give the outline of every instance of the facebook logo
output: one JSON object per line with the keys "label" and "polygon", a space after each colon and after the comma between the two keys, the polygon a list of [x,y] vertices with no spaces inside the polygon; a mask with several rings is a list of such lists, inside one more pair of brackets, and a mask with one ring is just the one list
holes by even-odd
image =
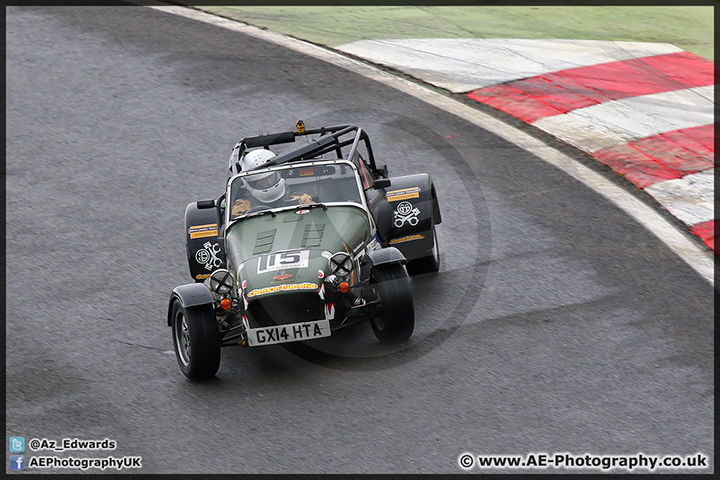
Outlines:
{"label": "facebook logo", "polygon": [[25,456],[23,455],[11,455],[10,458],[10,465],[9,465],[11,470],[24,470],[25,464]]}
{"label": "facebook logo", "polygon": [[10,451],[13,452],[24,452],[25,446],[25,441],[24,437],[10,437],[9,443]]}

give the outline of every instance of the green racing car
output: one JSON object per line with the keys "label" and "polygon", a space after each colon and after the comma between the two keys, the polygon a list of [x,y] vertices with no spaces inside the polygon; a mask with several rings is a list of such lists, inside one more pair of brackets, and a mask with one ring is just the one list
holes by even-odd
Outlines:
{"label": "green racing car", "polygon": [[[188,379],[213,377],[219,369],[221,346],[255,347],[329,337],[338,329],[368,320],[377,339],[384,344],[402,343],[412,336],[415,320],[410,276],[436,272],[441,264],[435,226],[442,222],[434,185],[428,174],[418,174],[389,178],[387,167],[377,168],[367,133],[352,124],[306,130],[301,120],[293,131],[243,138],[233,149],[225,192],[216,199],[189,203],[185,213],[186,246],[190,271],[194,283],[178,286],[171,292],[167,317],[179,366]],[[276,155],[269,147],[295,142],[300,136],[308,140],[301,147]]]}

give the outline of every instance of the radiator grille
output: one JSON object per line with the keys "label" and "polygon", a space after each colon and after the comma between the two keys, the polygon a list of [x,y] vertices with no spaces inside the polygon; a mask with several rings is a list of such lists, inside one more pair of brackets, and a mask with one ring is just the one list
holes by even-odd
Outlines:
{"label": "radiator grille", "polygon": [[248,308],[250,314],[260,326],[267,326],[296,323],[318,320],[324,317],[324,304],[316,292],[298,292],[296,293],[286,293],[279,295],[273,295],[263,298],[259,298],[251,301]]}

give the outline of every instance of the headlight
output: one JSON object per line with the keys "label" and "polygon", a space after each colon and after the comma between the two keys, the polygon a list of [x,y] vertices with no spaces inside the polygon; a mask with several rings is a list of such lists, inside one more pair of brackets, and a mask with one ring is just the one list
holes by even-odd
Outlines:
{"label": "headlight", "polygon": [[339,278],[344,278],[350,275],[353,269],[353,259],[348,253],[344,252],[338,252],[331,256],[328,261],[330,272]]}
{"label": "headlight", "polygon": [[235,282],[233,274],[228,269],[216,269],[211,275],[208,280],[208,286],[215,294],[224,295],[232,291]]}

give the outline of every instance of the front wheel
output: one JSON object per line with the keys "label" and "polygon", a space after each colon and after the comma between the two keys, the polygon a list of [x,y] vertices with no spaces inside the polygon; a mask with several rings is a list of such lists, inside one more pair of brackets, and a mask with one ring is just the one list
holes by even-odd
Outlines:
{"label": "front wheel", "polygon": [[172,312],[172,326],[174,347],[179,366],[185,376],[192,379],[202,379],[214,376],[219,369],[221,344],[215,315],[211,306],[205,305],[185,308],[178,299],[173,305]]}
{"label": "front wheel", "polygon": [[375,267],[371,275],[371,282],[382,304],[383,313],[379,316],[372,319],[371,324],[374,333],[380,342],[386,344],[397,344],[409,339],[414,329],[414,306],[409,278],[404,267],[398,264]]}

